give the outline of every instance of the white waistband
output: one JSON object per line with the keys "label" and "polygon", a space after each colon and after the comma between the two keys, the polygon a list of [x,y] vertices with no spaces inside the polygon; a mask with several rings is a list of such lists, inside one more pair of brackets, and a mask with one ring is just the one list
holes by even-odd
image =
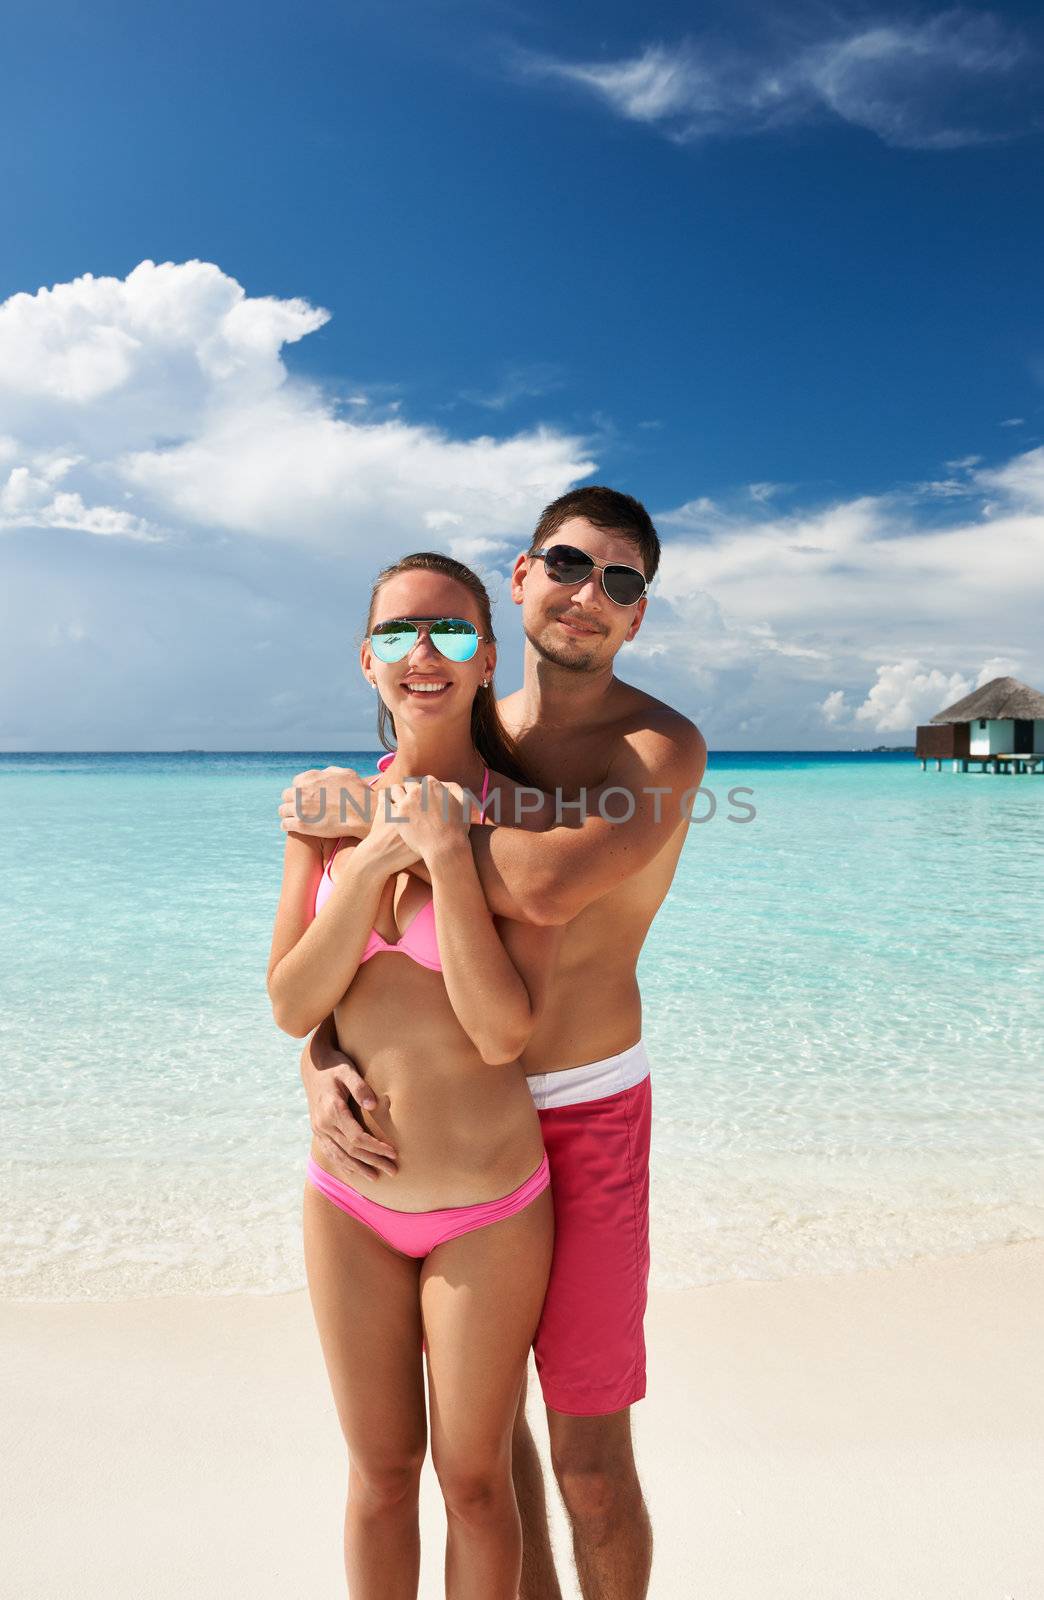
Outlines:
{"label": "white waistband", "polygon": [[650,1067],[643,1040],[639,1039],[637,1043],[624,1051],[606,1058],[553,1072],[528,1075],[527,1080],[536,1106],[541,1109],[574,1104],[602,1098],[633,1087],[649,1075]]}

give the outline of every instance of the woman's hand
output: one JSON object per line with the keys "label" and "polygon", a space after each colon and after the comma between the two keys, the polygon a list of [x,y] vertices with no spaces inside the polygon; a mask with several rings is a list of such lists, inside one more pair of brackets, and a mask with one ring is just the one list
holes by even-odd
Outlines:
{"label": "woman's hand", "polygon": [[396,797],[406,794],[402,785],[391,785],[381,789],[370,789],[372,822],[368,833],[355,848],[363,853],[364,859],[375,861],[389,875],[409,867],[420,858],[416,840],[401,829],[398,819],[402,811]]}
{"label": "woman's hand", "polygon": [[279,810],[281,829],[305,836],[329,838],[366,836],[373,809],[369,784],[355,769],[330,766],[324,769],[310,769],[295,776],[290,787],[284,789]]}
{"label": "woman's hand", "polygon": [[430,774],[406,785],[393,785],[388,789],[394,800],[393,810],[401,834],[415,850],[415,860],[418,856],[430,867],[433,857],[456,849],[466,841],[471,821],[471,808],[465,809],[463,788],[460,784],[443,782]]}

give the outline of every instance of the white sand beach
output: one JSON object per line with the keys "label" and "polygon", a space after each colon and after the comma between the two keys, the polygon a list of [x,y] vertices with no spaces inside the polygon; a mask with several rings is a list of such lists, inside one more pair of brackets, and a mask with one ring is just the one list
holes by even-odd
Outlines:
{"label": "white sand beach", "polygon": [[[657,1600],[1034,1600],[1044,1594],[1044,1525],[1040,1516],[1044,1431],[1044,1241],[884,1270],[653,1293],[648,1319],[650,1394],[634,1411],[636,1447],[656,1537],[651,1595]],[[229,1595],[261,1600],[335,1600],[344,1593],[340,1546],[346,1459],[305,1292],[276,1296],[0,1305],[3,1385],[3,1591],[8,1600],[200,1600]],[[443,1523],[437,1481],[427,1468],[422,1501],[423,1600],[440,1597]],[[564,1519],[555,1501],[552,1522],[565,1596],[576,1597]],[[542,1410],[531,1369],[531,1412],[546,1457]]]}

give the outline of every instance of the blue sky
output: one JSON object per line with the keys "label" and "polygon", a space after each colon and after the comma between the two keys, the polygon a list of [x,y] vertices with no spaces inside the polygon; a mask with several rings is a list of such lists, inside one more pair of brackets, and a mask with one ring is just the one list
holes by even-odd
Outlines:
{"label": "blue sky", "polygon": [[[376,564],[434,543],[475,562],[496,591],[541,506],[574,481],[607,481],[644,499],[666,545],[660,588],[620,671],[696,715],[713,746],[827,748],[907,741],[916,722],[1001,670],[1044,686],[1040,621],[1044,565],[1041,28],[1032,8],[648,7],[443,4],[179,7],[163,14],[106,4],[10,9],[0,75],[1,159],[8,225],[0,261],[0,564],[6,596],[0,749],[372,746],[372,711],[349,649],[338,676],[329,647],[355,638]],[[518,683],[518,618],[501,595],[499,687]]]}

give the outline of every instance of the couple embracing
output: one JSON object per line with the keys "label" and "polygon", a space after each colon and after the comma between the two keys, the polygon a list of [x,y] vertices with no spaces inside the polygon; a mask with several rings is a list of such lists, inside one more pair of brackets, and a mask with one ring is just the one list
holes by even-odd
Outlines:
{"label": "couple embracing", "polygon": [[613,675],[614,656],[640,628],[661,548],[647,511],[632,497],[595,485],[568,493],[545,510],[510,579],[526,639],[523,687],[498,702],[493,685],[496,653],[488,593],[470,568],[440,553],[415,553],[380,572],[372,593],[359,660],[378,697],[378,734],[387,751],[369,784],[350,768],[301,774],[284,794],[285,866],[267,976],[276,1023],[306,1043],[301,1060],[313,1132],[304,1193],[304,1243],[309,1292],[350,1462],[344,1561],[351,1600],[415,1600],[419,1575],[419,1478],[429,1442],[447,1513],[446,1593],[450,1600],[559,1600],[539,1457],[526,1420],[526,1365],[532,1346],[547,1414],[551,1460],[569,1520],[584,1600],[642,1600],[648,1589],[653,1538],[633,1459],[629,1407],[645,1394],[650,1086],[635,965],[649,927],[671,884],[706,761],[706,743],[691,720]]}

